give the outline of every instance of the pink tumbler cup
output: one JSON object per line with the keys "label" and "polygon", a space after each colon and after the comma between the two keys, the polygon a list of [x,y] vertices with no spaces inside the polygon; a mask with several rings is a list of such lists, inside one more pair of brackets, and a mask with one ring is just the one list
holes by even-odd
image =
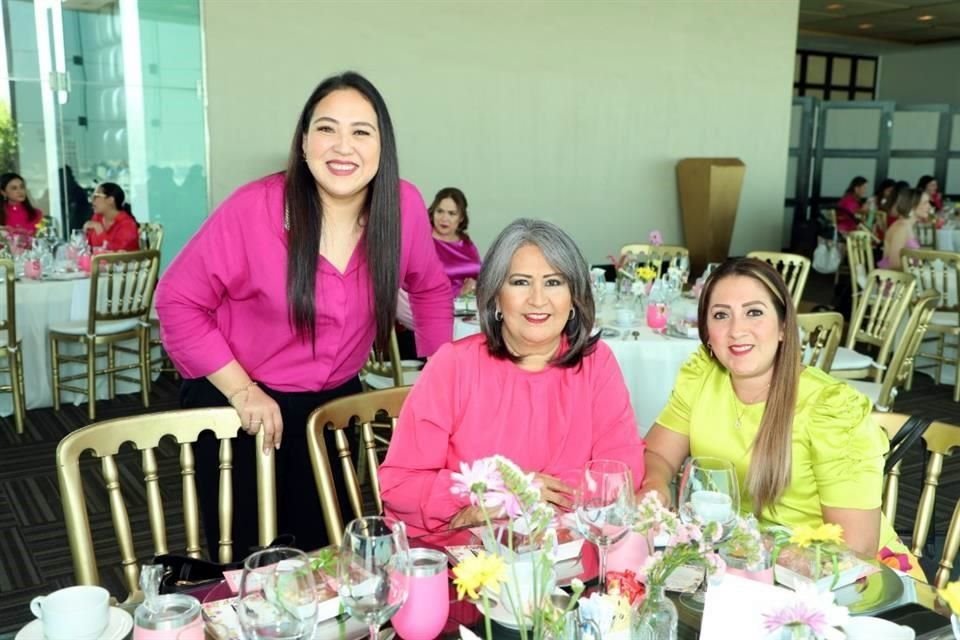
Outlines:
{"label": "pink tumbler cup", "polygon": [[36,280],[41,278],[42,274],[42,266],[40,260],[36,258],[25,260],[24,267],[24,276],[27,278]]}
{"label": "pink tumbler cup", "polygon": [[405,640],[432,640],[438,636],[444,628],[449,616],[449,602],[450,598],[447,574],[447,559],[444,553],[422,547],[409,550],[409,563],[406,570],[409,576],[408,595],[406,601],[393,617],[391,623],[398,636]]}

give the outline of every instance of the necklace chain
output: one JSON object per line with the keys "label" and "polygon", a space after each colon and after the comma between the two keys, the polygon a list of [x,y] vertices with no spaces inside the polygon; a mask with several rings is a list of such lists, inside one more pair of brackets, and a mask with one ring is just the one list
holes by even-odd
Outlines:
{"label": "necklace chain", "polygon": [[[742,420],[749,406],[759,401],[762,396],[767,392],[770,386],[770,382],[749,403],[742,403],[731,383],[731,390],[734,398],[735,410],[737,413],[735,423],[735,428],[739,429],[741,428]],[[737,408],[741,406],[742,404],[742,408]]]}

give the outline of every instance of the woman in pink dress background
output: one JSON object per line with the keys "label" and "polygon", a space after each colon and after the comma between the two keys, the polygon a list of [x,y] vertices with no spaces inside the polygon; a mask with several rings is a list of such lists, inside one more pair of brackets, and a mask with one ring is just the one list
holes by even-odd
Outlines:
{"label": "woman in pink dress background", "polygon": [[0,175],[0,192],[3,196],[4,204],[0,225],[15,233],[31,236],[35,234],[37,225],[43,217],[43,213],[40,209],[33,206],[29,199],[27,192],[25,180],[18,174],[10,172]]}

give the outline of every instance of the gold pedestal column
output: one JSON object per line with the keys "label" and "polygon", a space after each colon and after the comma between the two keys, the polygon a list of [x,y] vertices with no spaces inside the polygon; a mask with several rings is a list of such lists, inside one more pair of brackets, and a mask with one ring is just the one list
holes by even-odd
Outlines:
{"label": "gold pedestal column", "polygon": [[677,163],[677,177],[685,240],[686,245],[690,252],[691,273],[695,275],[702,273],[708,263],[725,261],[728,255],[746,165],[737,158],[686,158]]}

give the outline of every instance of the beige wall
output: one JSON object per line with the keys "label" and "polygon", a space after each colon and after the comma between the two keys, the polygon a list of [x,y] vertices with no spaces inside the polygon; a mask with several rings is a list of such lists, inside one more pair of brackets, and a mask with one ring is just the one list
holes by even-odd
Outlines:
{"label": "beige wall", "polygon": [[471,232],[483,252],[502,225],[521,215],[548,218],[567,228],[593,262],[627,242],[645,239],[650,229],[660,229],[668,243],[682,242],[674,170],[677,159],[692,156],[735,156],[745,160],[747,171],[732,251],[780,247],[793,66],[798,10],[797,0],[640,0],[616,2],[442,1],[404,2],[400,0],[339,2],[206,0],[204,5],[209,108],[211,197],[217,203],[243,182],[282,167],[297,114],[313,86],[328,74],[351,68],[366,74],[386,97],[397,132],[402,175],[419,186],[428,203],[436,189],[451,185],[462,187],[470,200]]}

